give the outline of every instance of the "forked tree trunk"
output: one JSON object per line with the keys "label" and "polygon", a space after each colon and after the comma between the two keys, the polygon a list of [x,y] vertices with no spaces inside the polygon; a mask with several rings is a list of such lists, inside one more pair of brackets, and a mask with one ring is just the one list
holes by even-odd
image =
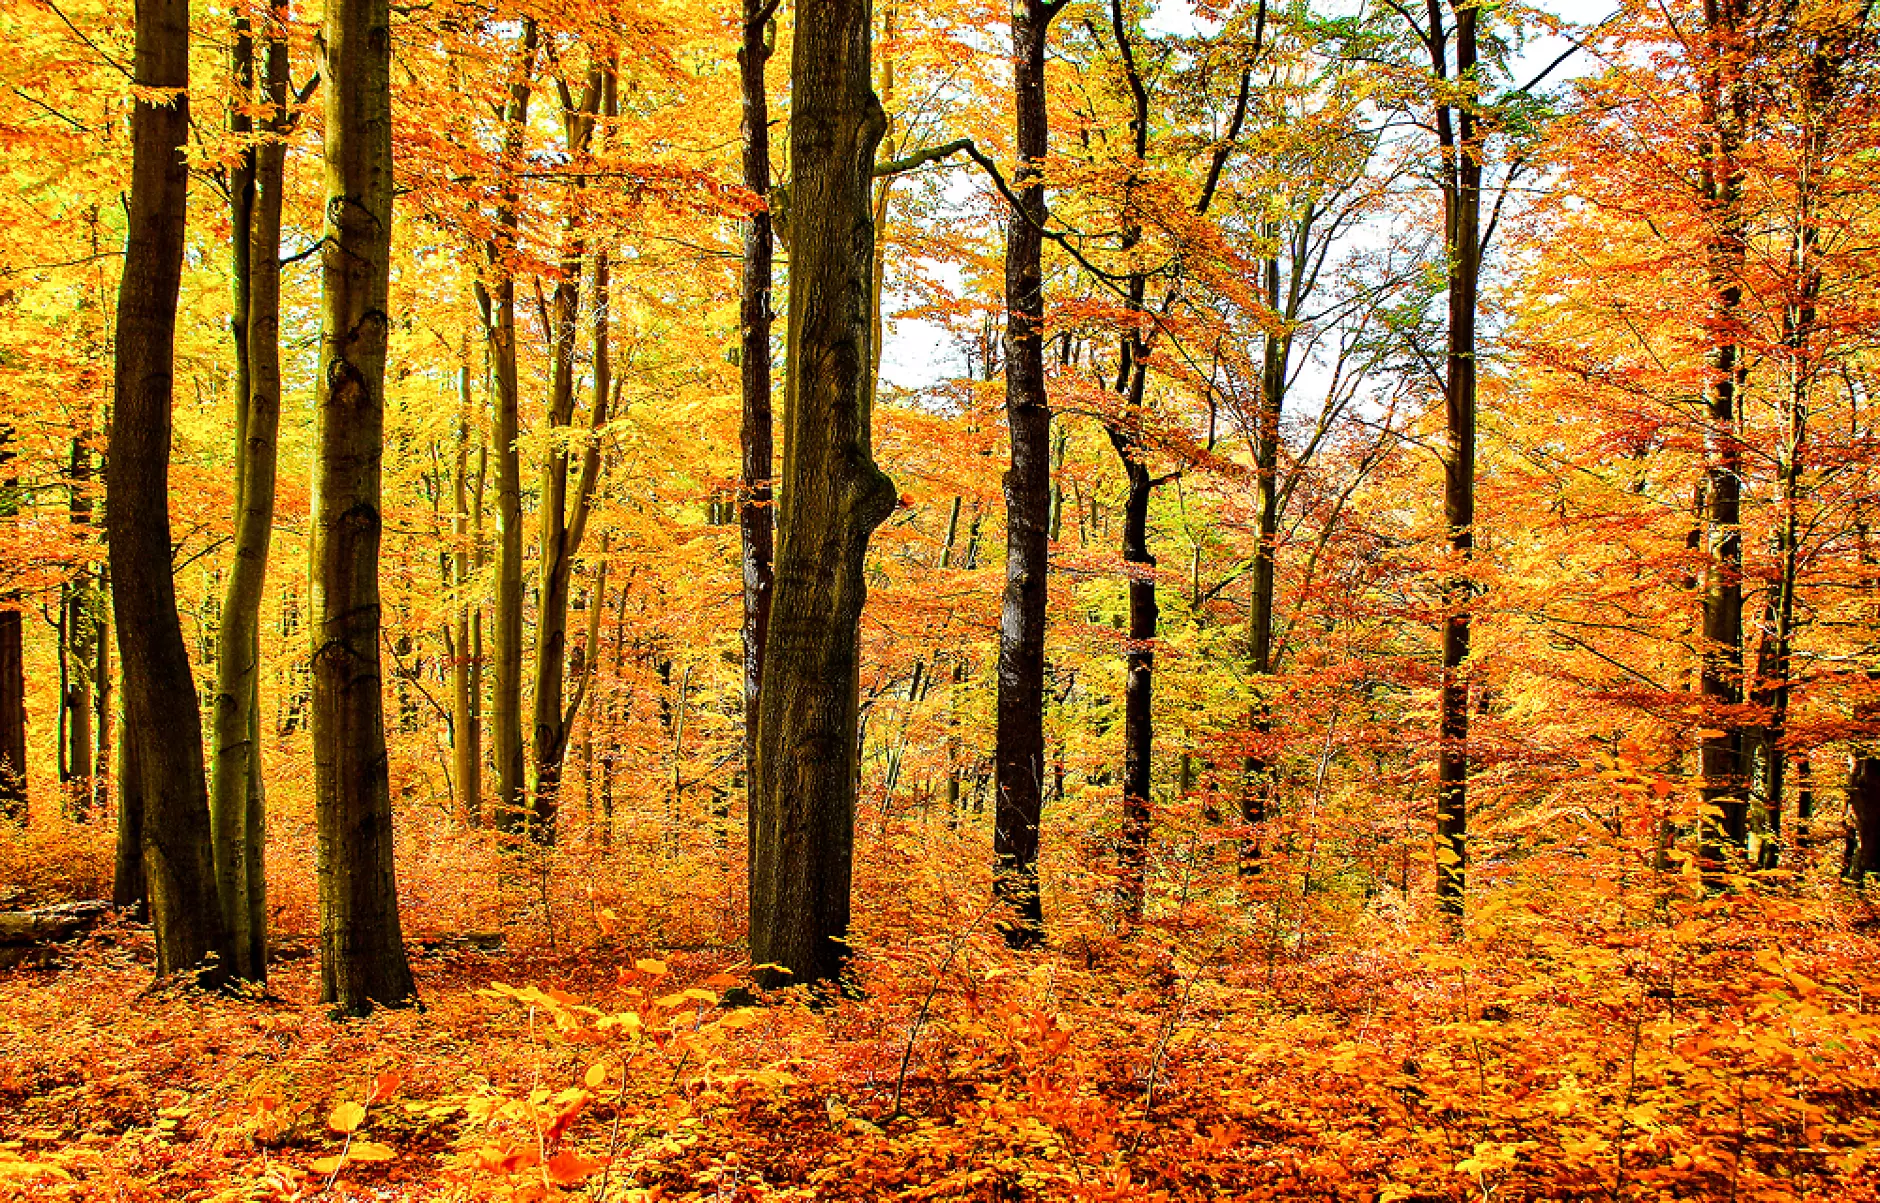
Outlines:
{"label": "forked tree trunk", "polygon": [[772,52],[772,19],[778,0],[744,0],[739,62],[741,97],[742,172],[744,185],[767,204],[750,215],[744,233],[740,296],[741,477],[739,507],[743,605],[742,629],[745,775],[747,808],[747,866],[755,864],[757,755],[760,687],[773,585],[773,460],[771,356],[772,227],[766,199],[771,185],[765,66]]}
{"label": "forked tree trunk", "polygon": [[393,184],[390,75],[391,38],[388,0],[329,0],[324,22],[327,57],[325,140],[328,188],[323,256],[323,301],[311,552],[314,593],[312,725],[322,961],[321,999],[342,1014],[364,1014],[377,1005],[402,1005],[416,998],[400,927],[383,716],[378,567]]}
{"label": "forked tree trunk", "polygon": [[1002,926],[1009,945],[1026,948],[1042,940],[1044,927],[1037,862],[1042,821],[1045,762],[1043,719],[1051,491],[1050,425],[1043,354],[1042,232],[1047,215],[1043,170],[1049,144],[1044,59],[1049,23],[1063,5],[1039,0],[1017,0],[1012,9],[1012,54],[1017,156],[1013,183],[1023,208],[1007,218],[1005,255],[1007,324],[1004,339],[1006,402],[1010,443],[1010,467],[1004,478],[1007,531],[1006,579],[1001,612],[996,705],[993,887],[1007,913]]}
{"label": "forked tree trunk", "polygon": [[[272,28],[265,42],[262,83],[269,138],[248,153],[246,204],[237,205],[235,238],[248,247],[236,256],[236,269],[247,277],[236,295],[245,312],[237,328],[246,341],[244,359],[247,396],[239,398],[235,559],[228,578],[218,645],[216,691],[212,707],[214,756],[211,777],[211,816],[219,896],[231,943],[234,975],[251,982],[266,981],[265,825],[259,744],[260,615],[274,515],[280,395],[279,336],[279,244],[287,123],[287,45]],[[252,64],[237,63],[237,79],[252,83]],[[249,39],[245,29],[238,33],[238,52]]]}
{"label": "forked tree trunk", "polygon": [[[106,468],[107,546],[122,669],[126,743],[133,746],[122,794],[142,799],[120,832],[137,839],[156,941],[158,976],[200,968],[199,979],[220,980],[229,957],[217,902],[197,694],[176,605],[168,501],[176,308],[183,257],[187,186],[189,12],[186,0],[143,0],[137,8],[135,82],[143,88],[175,90],[160,100],[155,94],[132,104],[132,169],[127,242],[118,300],[114,403]],[[204,965],[213,953],[222,963]]]}
{"label": "forked tree trunk", "polygon": [[520,461],[517,445],[519,396],[514,279],[519,199],[513,173],[520,169],[539,33],[533,18],[523,18],[505,110],[504,183],[496,217],[496,233],[485,249],[490,282],[477,281],[476,292],[494,366],[495,410],[491,431],[497,457],[498,541],[494,626],[495,660],[492,706],[492,740],[497,779],[494,824],[503,831],[519,832],[526,823],[525,764],[521,722],[523,572]]}
{"label": "forked tree trunk", "polygon": [[783,966],[760,974],[763,985],[824,982],[838,977],[846,960],[857,774],[859,623],[865,599],[864,559],[870,535],[895,507],[895,491],[871,456],[870,306],[874,231],[870,204],[874,157],[885,120],[870,83],[871,13],[868,0],[799,0],[792,77],[791,147],[793,210],[818,219],[793,222],[782,497],[775,587],[759,709],[757,824],[751,880],[751,953],[754,964]]}

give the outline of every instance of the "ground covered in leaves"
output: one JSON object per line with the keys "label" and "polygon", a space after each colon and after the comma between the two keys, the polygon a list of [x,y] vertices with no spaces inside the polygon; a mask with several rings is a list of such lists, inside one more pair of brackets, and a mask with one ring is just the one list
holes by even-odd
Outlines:
{"label": "ground covered in leaves", "polygon": [[412,931],[423,1008],[337,1023],[318,1006],[307,930],[282,930],[268,997],[224,997],[151,986],[149,934],[127,921],[108,925],[51,965],[0,974],[0,1198],[149,1200],[794,1199],[1860,1199],[1880,1197],[1880,990],[1873,907],[1859,893],[1770,873],[1710,895],[1694,879],[1579,852],[1488,875],[1465,930],[1455,934],[1397,895],[1313,898],[1220,874],[1161,906],[1152,925],[1127,934],[1074,907],[1045,951],[1006,952],[970,880],[922,893],[922,904],[872,908],[858,940],[857,995],[814,1007],[791,997],[744,1009],[720,1001],[744,980],[735,943],[672,921],[702,907],[677,895],[634,914],[604,903],[574,870],[546,871],[533,888],[567,915],[558,929],[517,919],[494,940]]}

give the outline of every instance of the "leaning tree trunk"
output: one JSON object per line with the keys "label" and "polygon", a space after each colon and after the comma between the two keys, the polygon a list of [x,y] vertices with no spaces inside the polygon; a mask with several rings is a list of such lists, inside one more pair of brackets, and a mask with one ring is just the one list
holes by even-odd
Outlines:
{"label": "leaning tree trunk", "polygon": [[773,470],[771,353],[772,227],[767,201],[771,181],[765,67],[774,47],[769,36],[777,0],[745,0],[739,52],[743,184],[767,205],[752,213],[745,228],[740,293],[741,476],[739,513],[743,592],[743,690],[748,864],[755,861],[757,754],[760,687],[773,584],[773,526],[771,477]]}
{"label": "leaning tree trunk", "polygon": [[[279,251],[285,154],[288,52],[285,41],[270,35],[265,48],[263,90],[269,110],[268,139],[250,151],[252,163],[245,172],[246,203],[237,205],[235,239],[249,244],[236,258],[236,270],[247,276],[236,297],[245,311],[237,328],[246,340],[244,360],[247,395],[239,399],[235,560],[229,575],[222,613],[213,714],[214,757],[211,778],[211,813],[219,896],[233,951],[235,975],[250,982],[266,981],[265,828],[259,749],[260,618],[275,505],[276,454],[281,392],[279,356]],[[245,29],[238,36],[238,49],[247,39]]]}
{"label": "leaning tree trunk", "polygon": [[[1473,555],[1477,377],[1475,351],[1480,255],[1481,134],[1470,104],[1440,102],[1437,112],[1448,282],[1445,379],[1444,516],[1454,567],[1443,589],[1446,612],[1443,623],[1436,818],[1437,897],[1439,909],[1450,915],[1462,914],[1468,861],[1467,832],[1469,752],[1469,657],[1473,584],[1467,567]],[[1477,10],[1474,4],[1453,0],[1456,75],[1473,79],[1477,63]],[[1444,39],[1433,28],[1429,46],[1436,77],[1444,76],[1447,56]]]}
{"label": "leaning tree trunk", "polygon": [[155,935],[159,976],[203,966],[198,978],[219,980],[229,959],[217,900],[197,695],[176,605],[168,501],[175,322],[183,255],[188,175],[184,152],[188,127],[188,6],[185,0],[144,0],[137,9],[135,80],[139,87],[174,91],[149,95],[132,105],[132,171],[127,242],[118,300],[114,404],[106,467],[107,549],[123,677],[127,766],[137,778],[120,786],[124,798],[141,798],[140,812],[127,825],[140,841],[142,869]]}
{"label": "leaning tree trunk", "polygon": [[324,22],[327,57],[325,143],[328,189],[324,246],[321,364],[316,400],[316,449],[311,552],[314,585],[312,726],[322,961],[321,998],[343,1014],[364,1014],[375,1005],[401,1005],[416,994],[400,931],[383,715],[378,568],[393,180],[390,77],[391,39],[388,0],[329,0]]}
{"label": "leaning tree trunk", "polygon": [[780,534],[760,705],[755,855],[751,871],[750,942],[753,963],[783,967],[759,975],[764,984],[829,982],[838,976],[846,959],[858,758],[859,623],[865,599],[864,559],[870,534],[894,509],[896,492],[871,457],[870,302],[874,231],[870,202],[875,150],[886,122],[870,84],[871,14],[869,0],[799,0],[792,77],[791,147],[793,210],[818,219],[793,222],[789,287],[789,343]]}
{"label": "leaning tree trunk", "polygon": [[1040,942],[1044,929],[1037,861],[1043,810],[1045,751],[1043,723],[1050,516],[1050,416],[1043,356],[1042,230],[1047,216],[1043,170],[1049,141],[1044,62],[1048,26],[1059,6],[1036,0],[1017,0],[1012,9],[1012,61],[1018,162],[1013,177],[1021,208],[1008,216],[1005,253],[1007,325],[1004,340],[1006,396],[1011,463],[1004,480],[1007,526],[1006,582],[1001,611],[996,707],[993,889],[1009,914],[1003,924],[1008,944],[1019,948]]}

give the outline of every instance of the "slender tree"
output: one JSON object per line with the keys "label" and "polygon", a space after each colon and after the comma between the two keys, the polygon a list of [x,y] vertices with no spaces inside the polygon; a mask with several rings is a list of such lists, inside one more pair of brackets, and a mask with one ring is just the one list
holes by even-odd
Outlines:
{"label": "slender tree", "polygon": [[[246,149],[232,179],[236,335],[244,344],[239,356],[237,417],[235,559],[228,576],[218,646],[211,782],[211,813],[219,897],[232,948],[234,974],[261,983],[266,976],[265,825],[259,745],[260,615],[273,522],[280,399],[279,328],[280,322],[279,253],[286,136],[289,124],[285,9],[275,9],[263,40],[261,92],[267,115],[258,143]],[[236,36],[237,111],[233,120],[241,133],[250,132],[244,94],[254,84],[253,35],[243,19]]]}
{"label": "slender tree", "polygon": [[864,556],[871,533],[895,508],[895,489],[871,456],[870,308],[874,229],[870,201],[874,156],[886,121],[871,86],[872,15],[869,0],[799,0],[792,71],[791,154],[793,211],[815,218],[792,223],[782,493],[774,602],[767,635],[759,711],[757,805],[750,901],[750,944],[753,963],[783,967],[760,975],[765,984],[822,982],[837,978],[844,964],[849,923],[854,811],[858,775],[859,625],[865,598]]}
{"label": "slender tree", "polygon": [[[188,6],[185,0],[143,0],[136,13],[135,81],[143,91],[131,107],[132,174],[127,241],[117,307],[115,390],[106,467],[107,548],[122,671],[126,764],[120,788],[130,804],[119,835],[136,841],[156,939],[158,975],[197,969],[199,980],[218,981],[226,971],[228,949],[217,900],[197,695],[176,605],[168,501],[176,311],[183,257],[188,174],[184,153],[189,122]],[[121,845],[119,893],[128,899],[138,892]]]}
{"label": "slender tree", "polygon": [[1043,356],[1044,297],[1041,238],[1048,214],[1043,169],[1050,148],[1044,53],[1051,21],[1063,8],[1064,0],[1016,0],[1012,8],[1011,44],[1017,156],[1012,185],[1019,203],[1007,218],[1005,257],[1005,389],[1011,465],[1004,479],[1007,532],[1006,581],[1002,602],[998,659],[995,748],[994,889],[1009,913],[1004,926],[1007,942],[1019,948],[1037,943],[1045,932],[1037,864],[1044,796],[1045,742],[1043,726],[1050,511],[1050,413]]}
{"label": "slender tree", "polygon": [[743,184],[766,204],[752,212],[745,226],[739,303],[741,420],[740,429],[741,471],[739,507],[743,605],[742,625],[745,775],[747,799],[747,857],[755,866],[757,753],[760,687],[773,584],[773,437],[771,361],[772,224],[768,206],[771,173],[765,68],[774,47],[774,14],[779,0],[744,0],[739,53]]}
{"label": "slender tree", "polygon": [[311,551],[314,591],[312,727],[322,959],[322,999],[343,1014],[364,1014],[375,1005],[403,1005],[416,997],[400,929],[383,715],[379,593],[380,503],[393,185],[391,134],[391,32],[388,0],[330,0],[324,19],[328,72],[325,88],[326,226],[322,258],[323,302]]}

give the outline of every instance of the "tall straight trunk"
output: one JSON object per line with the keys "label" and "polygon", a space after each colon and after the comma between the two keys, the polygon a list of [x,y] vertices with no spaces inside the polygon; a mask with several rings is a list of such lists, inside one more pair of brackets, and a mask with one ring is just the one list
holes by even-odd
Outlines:
{"label": "tall straight trunk", "polygon": [[1702,591],[1700,694],[1704,705],[1699,742],[1701,844],[1704,863],[1714,868],[1726,843],[1741,847],[1747,842],[1749,808],[1742,763],[1744,733],[1730,709],[1742,700],[1742,550],[1740,520],[1741,447],[1737,432],[1741,359],[1737,329],[1746,248],[1740,164],[1742,87],[1728,61],[1736,52],[1729,44],[1741,23],[1740,0],[1705,0],[1705,31],[1712,40],[1701,88],[1701,121],[1709,142],[1701,173],[1701,198],[1712,226],[1706,251],[1710,293],[1708,372],[1703,452],[1707,505],[1704,523],[1706,560]]}
{"label": "tall straight trunk", "polygon": [[[572,425],[575,405],[575,359],[581,276],[585,257],[583,200],[586,182],[578,174],[568,188],[561,260],[552,302],[552,366],[548,418],[552,440],[543,461],[539,511],[540,522],[537,632],[533,700],[534,787],[528,827],[531,837],[541,844],[554,842],[562,771],[573,714],[562,711],[568,647],[568,614],[572,577],[595,479],[586,471],[578,481],[571,514],[569,492],[570,453],[565,438],[556,435]],[[587,160],[598,113],[613,84],[610,72],[591,71],[584,97],[577,108],[564,86],[564,121],[571,160],[578,164]],[[596,440],[606,409],[605,373],[606,297],[596,297],[596,389],[593,414]],[[596,254],[596,287],[604,291],[607,266],[604,249]]]}
{"label": "tall straight trunk", "polygon": [[147,910],[149,902],[148,886],[142,853],[144,812],[142,777],[135,759],[136,741],[130,737],[127,725],[119,719],[115,773],[117,793],[116,835],[112,900],[115,907],[128,911]]}
{"label": "tall straight trunk", "polygon": [[[1443,588],[1446,613],[1443,624],[1436,815],[1438,909],[1449,915],[1462,914],[1468,863],[1469,681],[1472,581],[1468,572],[1473,553],[1477,376],[1475,352],[1480,249],[1481,136],[1471,102],[1438,102],[1437,116],[1447,271],[1444,479],[1443,508],[1453,565]],[[1473,80],[1477,64],[1477,9],[1471,0],[1452,0],[1456,79]],[[1432,69],[1439,81],[1447,75],[1447,42],[1439,0],[1428,0]]]}
{"label": "tall straight trunk", "polygon": [[[1289,336],[1269,332],[1263,346],[1260,398],[1255,435],[1255,469],[1257,476],[1258,530],[1251,580],[1247,634],[1249,671],[1258,682],[1249,715],[1249,728],[1262,741],[1271,728],[1270,680],[1277,671],[1274,652],[1279,506],[1280,425],[1283,416]],[[1276,784],[1274,759],[1263,744],[1243,761],[1244,784],[1239,817],[1245,825],[1264,822]],[[1279,309],[1280,265],[1276,256],[1265,261],[1264,274],[1268,304]],[[1242,845],[1239,867],[1244,875],[1257,871],[1261,852],[1257,834],[1252,834]]]}
{"label": "tall straight trunk", "polygon": [[460,808],[467,823],[478,827],[482,816],[482,770],[481,721],[478,704],[482,686],[480,607],[468,594],[474,556],[469,475],[470,419],[472,400],[467,346],[466,361],[460,368],[458,442],[453,475],[451,579],[457,602],[453,612],[451,657],[453,762]]}
{"label": "tall straight trunk", "polygon": [[[16,596],[0,602],[10,608],[0,609],[0,818],[23,824],[28,819],[28,796],[26,770],[26,696],[22,616]],[[17,491],[17,480],[0,486],[9,495]],[[9,503],[0,505],[1,512],[14,507]]]}
{"label": "tall straight trunk", "polygon": [[364,1014],[377,1005],[403,1005],[416,997],[400,929],[383,713],[379,582],[381,472],[393,194],[390,70],[391,38],[388,0],[329,0],[323,24],[328,57],[325,90],[326,225],[322,260],[323,296],[311,553],[314,586],[312,728],[322,962],[321,999],[342,1014]]}
{"label": "tall straight trunk", "polygon": [[493,361],[495,413],[491,429],[497,457],[498,543],[494,625],[495,661],[492,706],[492,732],[497,780],[494,825],[507,832],[521,831],[526,822],[525,762],[521,723],[523,572],[520,461],[517,447],[519,398],[514,279],[519,197],[513,174],[520,170],[539,34],[534,18],[523,18],[505,110],[504,183],[496,217],[496,231],[485,250],[490,282],[478,281],[475,290]]}
{"label": "tall straight trunk", "polygon": [[[75,821],[85,822],[100,805],[94,730],[94,713],[97,702],[98,655],[103,637],[96,577],[82,566],[62,588],[60,627],[63,680],[60,715],[61,769]],[[91,453],[85,434],[71,440],[68,465],[69,498],[68,511],[74,530],[84,531],[93,521],[93,503],[88,491],[92,472]]]}
{"label": "tall straight trunk", "polygon": [[1007,531],[1006,582],[1002,600],[997,677],[993,859],[995,894],[1007,913],[1003,926],[1008,945],[1025,948],[1043,940],[1044,926],[1037,864],[1044,797],[1045,745],[1043,725],[1051,486],[1050,413],[1043,356],[1042,230],[1048,214],[1042,170],[1050,147],[1044,63],[1049,25],[1063,1],[1019,0],[1012,6],[1012,54],[1017,160],[1013,182],[1021,207],[1007,218],[1005,258],[1006,326],[1003,345],[1011,465],[1004,478]]}
{"label": "tall straight trunk", "polygon": [[188,127],[188,6],[185,0],[144,0],[137,8],[134,81],[142,88],[174,90],[134,102],[131,121],[132,174],[126,247],[117,308],[115,387],[106,471],[107,547],[123,681],[126,744],[134,745],[127,759],[137,781],[123,784],[123,794],[141,798],[140,814],[119,830],[138,838],[160,976],[200,967],[199,980],[220,980],[230,959],[216,893],[198,699],[176,605],[168,501],[176,311],[183,257],[188,175],[184,152]]}
{"label": "tall straight trunk", "polygon": [[[237,289],[238,303],[247,306],[238,327],[245,336],[247,396],[239,398],[235,559],[227,581],[218,644],[210,801],[219,897],[233,952],[234,975],[251,982],[266,981],[265,826],[259,746],[260,615],[274,515],[278,431],[281,394],[279,358],[279,248],[288,110],[287,47],[277,26],[266,39],[262,87],[269,114],[263,142],[247,153],[247,204],[237,209],[235,237],[249,244],[236,258],[236,270],[247,276]],[[252,81],[252,65],[238,62],[237,75]],[[238,54],[250,40],[246,28],[237,35]],[[285,12],[277,9],[272,24],[285,21]]]}
{"label": "tall straight trunk", "polygon": [[790,128],[795,212],[818,217],[792,223],[782,495],[773,608],[767,635],[758,735],[757,814],[750,905],[751,960],[783,967],[760,975],[764,984],[829,982],[839,975],[846,960],[858,761],[859,626],[865,599],[865,554],[871,533],[895,508],[895,488],[872,459],[871,304],[874,230],[870,202],[875,151],[886,120],[871,87],[872,14],[869,0],[798,0]]}
{"label": "tall straight trunk", "polygon": [[742,625],[745,777],[747,805],[747,864],[754,865],[756,832],[757,733],[764,650],[773,589],[773,460],[771,356],[772,226],[767,203],[771,175],[765,68],[772,51],[772,17],[778,0],[744,0],[739,52],[743,184],[767,204],[750,215],[744,230],[739,310],[741,419],[740,432],[741,470],[739,509],[743,606]]}

